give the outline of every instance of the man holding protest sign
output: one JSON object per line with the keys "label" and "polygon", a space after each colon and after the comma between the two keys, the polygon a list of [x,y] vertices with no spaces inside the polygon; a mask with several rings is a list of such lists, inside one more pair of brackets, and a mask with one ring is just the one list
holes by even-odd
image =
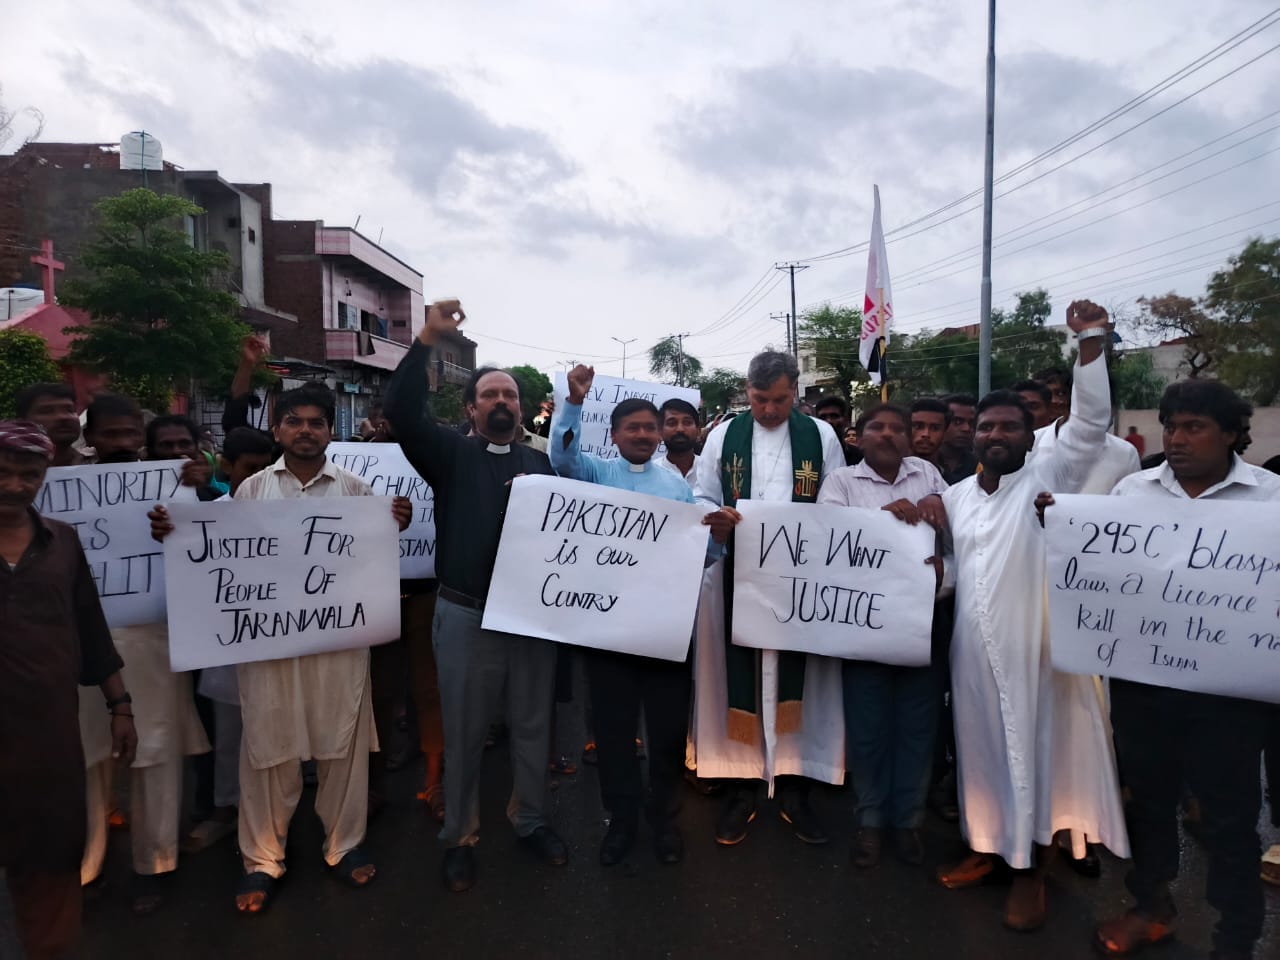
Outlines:
{"label": "man holding protest sign", "polygon": [[[1111,716],[1129,798],[1128,811],[1133,847],[1133,868],[1126,881],[1137,902],[1130,912],[1097,928],[1096,944],[1105,955],[1122,956],[1172,937],[1176,910],[1167,886],[1177,877],[1179,862],[1177,807],[1184,780],[1201,803],[1203,839],[1209,853],[1207,899],[1221,914],[1213,936],[1215,959],[1250,958],[1263,927],[1264,903],[1258,868],[1260,845],[1257,827],[1261,805],[1259,767],[1269,708],[1257,701],[1111,679]],[[1124,478],[1112,494],[1181,501],[1170,510],[1188,519],[1195,513],[1188,501],[1212,500],[1280,501],[1280,478],[1244,462],[1235,451],[1253,408],[1225,385],[1213,380],[1189,380],[1169,385],[1158,406],[1166,458],[1165,464]]]}
{"label": "man holding protest sign", "polygon": [[0,421],[0,606],[4,611],[4,641],[0,646],[0,866],[13,900],[20,938],[31,958],[63,956],[79,936],[81,903],[80,866],[86,840],[86,782],[77,708],[77,684],[100,686],[111,719],[104,716],[100,699],[94,712],[97,725],[107,729],[112,760],[131,763],[137,743],[129,697],[120,674],[121,658],[116,654],[77,532],[71,526],[39,516],[32,507],[56,449],[40,426],[29,421]]}
{"label": "man holding protest sign", "polygon": [[435,302],[427,311],[426,324],[391,378],[384,409],[410,463],[432,487],[436,502],[438,591],[433,633],[444,727],[446,816],[440,838],[446,847],[441,878],[450,891],[468,890],[475,882],[474,846],[479,840],[479,781],[487,731],[505,689],[514,784],[507,814],[518,835],[536,856],[554,867],[567,864],[568,849],[547,823],[544,808],[556,654],[554,645],[544,640],[481,629],[512,479],[520,475],[553,473],[547,455],[517,442],[521,410],[518,384],[509,374],[491,367],[475,371],[463,394],[473,430],[467,437],[437,424],[430,408],[427,369],[432,347],[444,333],[456,330],[465,317],[457,300]]}
{"label": "man holding protest sign", "polygon": [[[585,655],[598,757],[601,797],[612,818],[598,855],[602,865],[611,866],[623,861],[636,841],[644,792],[634,739],[642,708],[645,720],[650,789],[648,816],[654,832],[654,848],[660,863],[677,863],[683,858],[683,840],[675,822],[688,722],[690,679],[688,661],[680,663],[602,650],[586,650]],[[651,461],[660,440],[659,410],[648,399],[632,398],[621,401],[612,411],[610,438],[620,454],[618,459],[606,460],[580,452],[582,402],[591,389],[595,369],[579,364],[568,373],[568,397],[553,427],[550,444],[551,464],[561,476],[689,503],[694,501],[688,485],[676,472]]]}
{"label": "man holding protest sign", "polygon": [[[840,661],[820,656],[757,650],[732,645],[732,556],[707,570],[700,604],[695,647],[693,742],[698,777],[738,780],[717,823],[716,841],[728,846],[742,842],[756,813],[756,781],[764,779],[771,789],[779,777],[780,813],[804,843],[825,843],[829,839],[809,802],[809,778],[839,784],[846,773]],[[726,543],[740,515],[734,508],[740,498],[815,503],[821,481],[846,464],[840,441],[828,424],[793,410],[799,367],[791,355],[769,351],[754,356],[748,368],[747,391],[750,410],[721,424],[710,433],[698,463],[695,493],[697,500],[718,509],[705,519],[718,543]]]}
{"label": "man holding protest sign", "polygon": [[1001,867],[1001,859],[1017,871],[1006,905],[1005,924],[1016,930],[1036,929],[1045,916],[1044,878],[1054,833],[1070,828],[1126,856],[1128,847],[1112,750],[1101,703],[1091,678],[1056,672],[1047,655],[1044,539],[1033,508],[1040,490],[1078,491],[1101,449],[1111,411],[1102,345],[1110,330],[1106,310],[1085,300],[1070,304],[1066,321],[1080,341],[1075,377],[1077,411],[1063,427],[1054,446],[1044,454],[1033,454],[1032,418],[1021,397],[1010,391],[994,391],[978,404],[974,445],[983,471],[949,489],[943,496],[955,543],[956,615],[951,657],[962,823],[973,853],[957,865],[938,870],[938,880],[950,889],[977,885]]}
{"label": "man holding protest sign", "polygon": [[[938,676],[931,666],[912,667],[845,659],[843,663],[844,703],[850,770],[856,796],[855,816],[858,828],[851,855],[855,866],[870,868],[879,862],[884,827],[892,826],[898,857],[910,865],[923,863],[924,852],[920,832],[931,771],[939,705]],[[886,404],[870,409],[856,421],[862,463],[835,471],[823,485],[817,502],[890,512],[905,523],[916,524],[921,519],[915,504],[929,495],[945,493],[947,485],[934,465],[920,458],[905,456],[911,436],[911,414],[899,407]]]}

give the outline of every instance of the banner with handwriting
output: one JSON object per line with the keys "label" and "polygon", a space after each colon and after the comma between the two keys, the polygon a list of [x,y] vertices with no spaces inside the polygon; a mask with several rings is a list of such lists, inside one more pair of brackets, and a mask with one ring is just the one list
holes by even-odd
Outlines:
{"label": "banner with handwriting", "polygon": [[387,497],[306,497],[293,499],[245,500],[169,505],[174,530],[164,542],[164,565],[167,578],[171,668],[174,672],[236,663],[269,660],[375,645],[398,638],[400,626],[398,532]]}
{"label": "banner with handwriting", "polygon": [[1131,497],[1055,495],[1056,504],[1045,511],[1052,660],[1055,667],[1065,672],[1100,675],[1193,691],[1280,703],[1280,504]]}
{"label": "banner with handwriting", "polygon": [[930,663],[930,637],[936,580],[935,568],[925,561],[935,553],[935,530],[923,522],[913,528],[884,511],[834,505],[742,500],[737,507],[742,516],[734,535],[733,643],[761,649],[794,651],[916,667]]}
{"label": "banner with handwriting", "polygon": [[513,482],[482,626],[489,629],[588,647],[678,661],[685,660],[690,643],[708,539],[708,529],[700,523],[708,508],[585,482],[541,475],[518,477]]}
{"label": "banner with handwriting", "polygon": [[376,496],[406,496],[413,504],[413,521],[399,536],[400,577],[404,579],[426,579],[435,577],[435,556],[436,534],[434,519],[434,495],[432,489],[409,463],[398,443],[332,442],[327,449],[330,461],[369,482]]}
{"label": "banner with handwriting", "polygon": [[[610,419],[614,408],[623,400],[636,397],[651,400],[659,409],[668,399],[682,399],[692,404],[696,410],[701,402],[699,389],[611,377],[596,374],[590,392],[583,402],[580,443],[582,452],[608,459],[616,458],[619,454],[611,439]],[[555,373],[554,396],[557,411],[562,410],[567,400],[567,378],[564,370]],[[660,444],[653,457],[665,456],[665,447]]]}
{"label": "banner with handwriting", "polygon": [[186,460],[172,460],[50,468],[34,505],[39,514],[75,526],[89,564],[108,624],[113,628],[165,621],[165,581],[161,546],[151,538],[147,513],[157,503],[196,500],[195,489],[181,485],[181,471]]}

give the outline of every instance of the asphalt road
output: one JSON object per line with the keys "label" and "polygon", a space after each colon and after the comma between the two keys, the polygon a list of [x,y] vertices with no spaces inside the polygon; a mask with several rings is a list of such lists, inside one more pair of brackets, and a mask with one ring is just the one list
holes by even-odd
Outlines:
{"label": "asphalt road", "polygon": [[[130,912],[128,834],[113,834],[108,863],[108,889],[86,908],[84,960],[199,960],[236,957],[307,958],[692,958],[723,957],[1022,958],[1076,960],[1092,955],[1089,945],[1093,923],[1127,907],[1122,863],[1107,859],[1101,880],[1083,880],[1059,862],[1049,875],[1049,921],[1034,934],[1014,934],[1001,927],[1004,888],[946,891],[932,880],[933,867],[962,850],[956,828],[931,818],[926,827],[927,861],[924,868],[902,866],[889,851],[879,868],[862,872],[849,864],[850,796],[842,789],[818,790],[814,803],[834,838],[828,847],[807,846],[795,839],[771,802],[765,801],[746,841],[733,849],[716,846],[712,835],[720,801],[687,792],[682,817],[687,857],[678,867],[657,864],[644,832],[630,863],[605,870],[595,859],[604,828],[594,768],[584,767],[550,792],[550,817],[571,848],[571,864],[558,870],[538,864],[516,841],[503,815],[509,781],[506,750],[500,746],[487,754],[478,883],[469,893],[451,894],[440,885],[436,827],[414,799],[421,761],[391,776],[389,804],[371,826],[366,845],[377,858],[378,876],[367,890],[350,890],[326,873],[320,854],[320,827],[311,807],[314,791],[306,791],[289,840],[289,871],[269,912],[255,918],[236,915],[233,890],[240,868],[232,840],[181,862],[168,902],[154,915],[136,919]],[[1155,954],[1163,960],[1205,957],[1214,914],[1203,901],[1204,858],[1194,841],[1187,840],[1179,892],[1179,941]],[[1258,958],[1280,958],[1280,890],[1268,889],[1268,923]],[[561,711],[562,744],[580,743],[577,711]],[[1263,839],[1280,840],[1280,832],[1268,826]]]}

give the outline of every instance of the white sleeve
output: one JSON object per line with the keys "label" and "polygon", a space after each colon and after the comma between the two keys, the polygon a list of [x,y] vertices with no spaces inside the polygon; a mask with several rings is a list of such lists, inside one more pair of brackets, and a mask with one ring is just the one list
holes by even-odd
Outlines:
{"label": "white sleeve", "polygon": [[702,451],[695,464],[695,475],[693,490],[695,501],[713,507],[723,506],[723,492],[719,474],[724,435],[728,423],[722,423],[714,428],[708,436]]}
{"label": "white sleeve", "polygon": [[1084,484],[1097,460],[1102,454],[1111,417],[1111,400],[1105,353],[1091,363],[1083,365],[1077,360],[1073,373],[1072,414],[1059,432],[1053,448],[1039,454],[1044,457],[1044,478],[1049,484],[1047,489],[1063,493],[1077,493]]}

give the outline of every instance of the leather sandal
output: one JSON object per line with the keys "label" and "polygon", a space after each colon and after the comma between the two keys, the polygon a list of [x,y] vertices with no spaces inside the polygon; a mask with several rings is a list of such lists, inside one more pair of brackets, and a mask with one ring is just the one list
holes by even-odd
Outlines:
{"label": "leather sandal", "polygon": [[941,885],[949,889],[962,889],[979,885],[995,879],[1004,872],[999,869],[1003,865],[994,855],[973,852],[958,863],[948,866],[939,867],[936,873],[936,878]]}
{"label": "leather sandal", "polygon": [[1164,921],[1145,916],[1136,910],[1131,910],[1122,916],[1099,925],[1095,930],[1094,943],[1097,950],[1105,956],[1114,957],[1130,956],[1145,948],[1169,941],[1174,934],[1172,921]]}

